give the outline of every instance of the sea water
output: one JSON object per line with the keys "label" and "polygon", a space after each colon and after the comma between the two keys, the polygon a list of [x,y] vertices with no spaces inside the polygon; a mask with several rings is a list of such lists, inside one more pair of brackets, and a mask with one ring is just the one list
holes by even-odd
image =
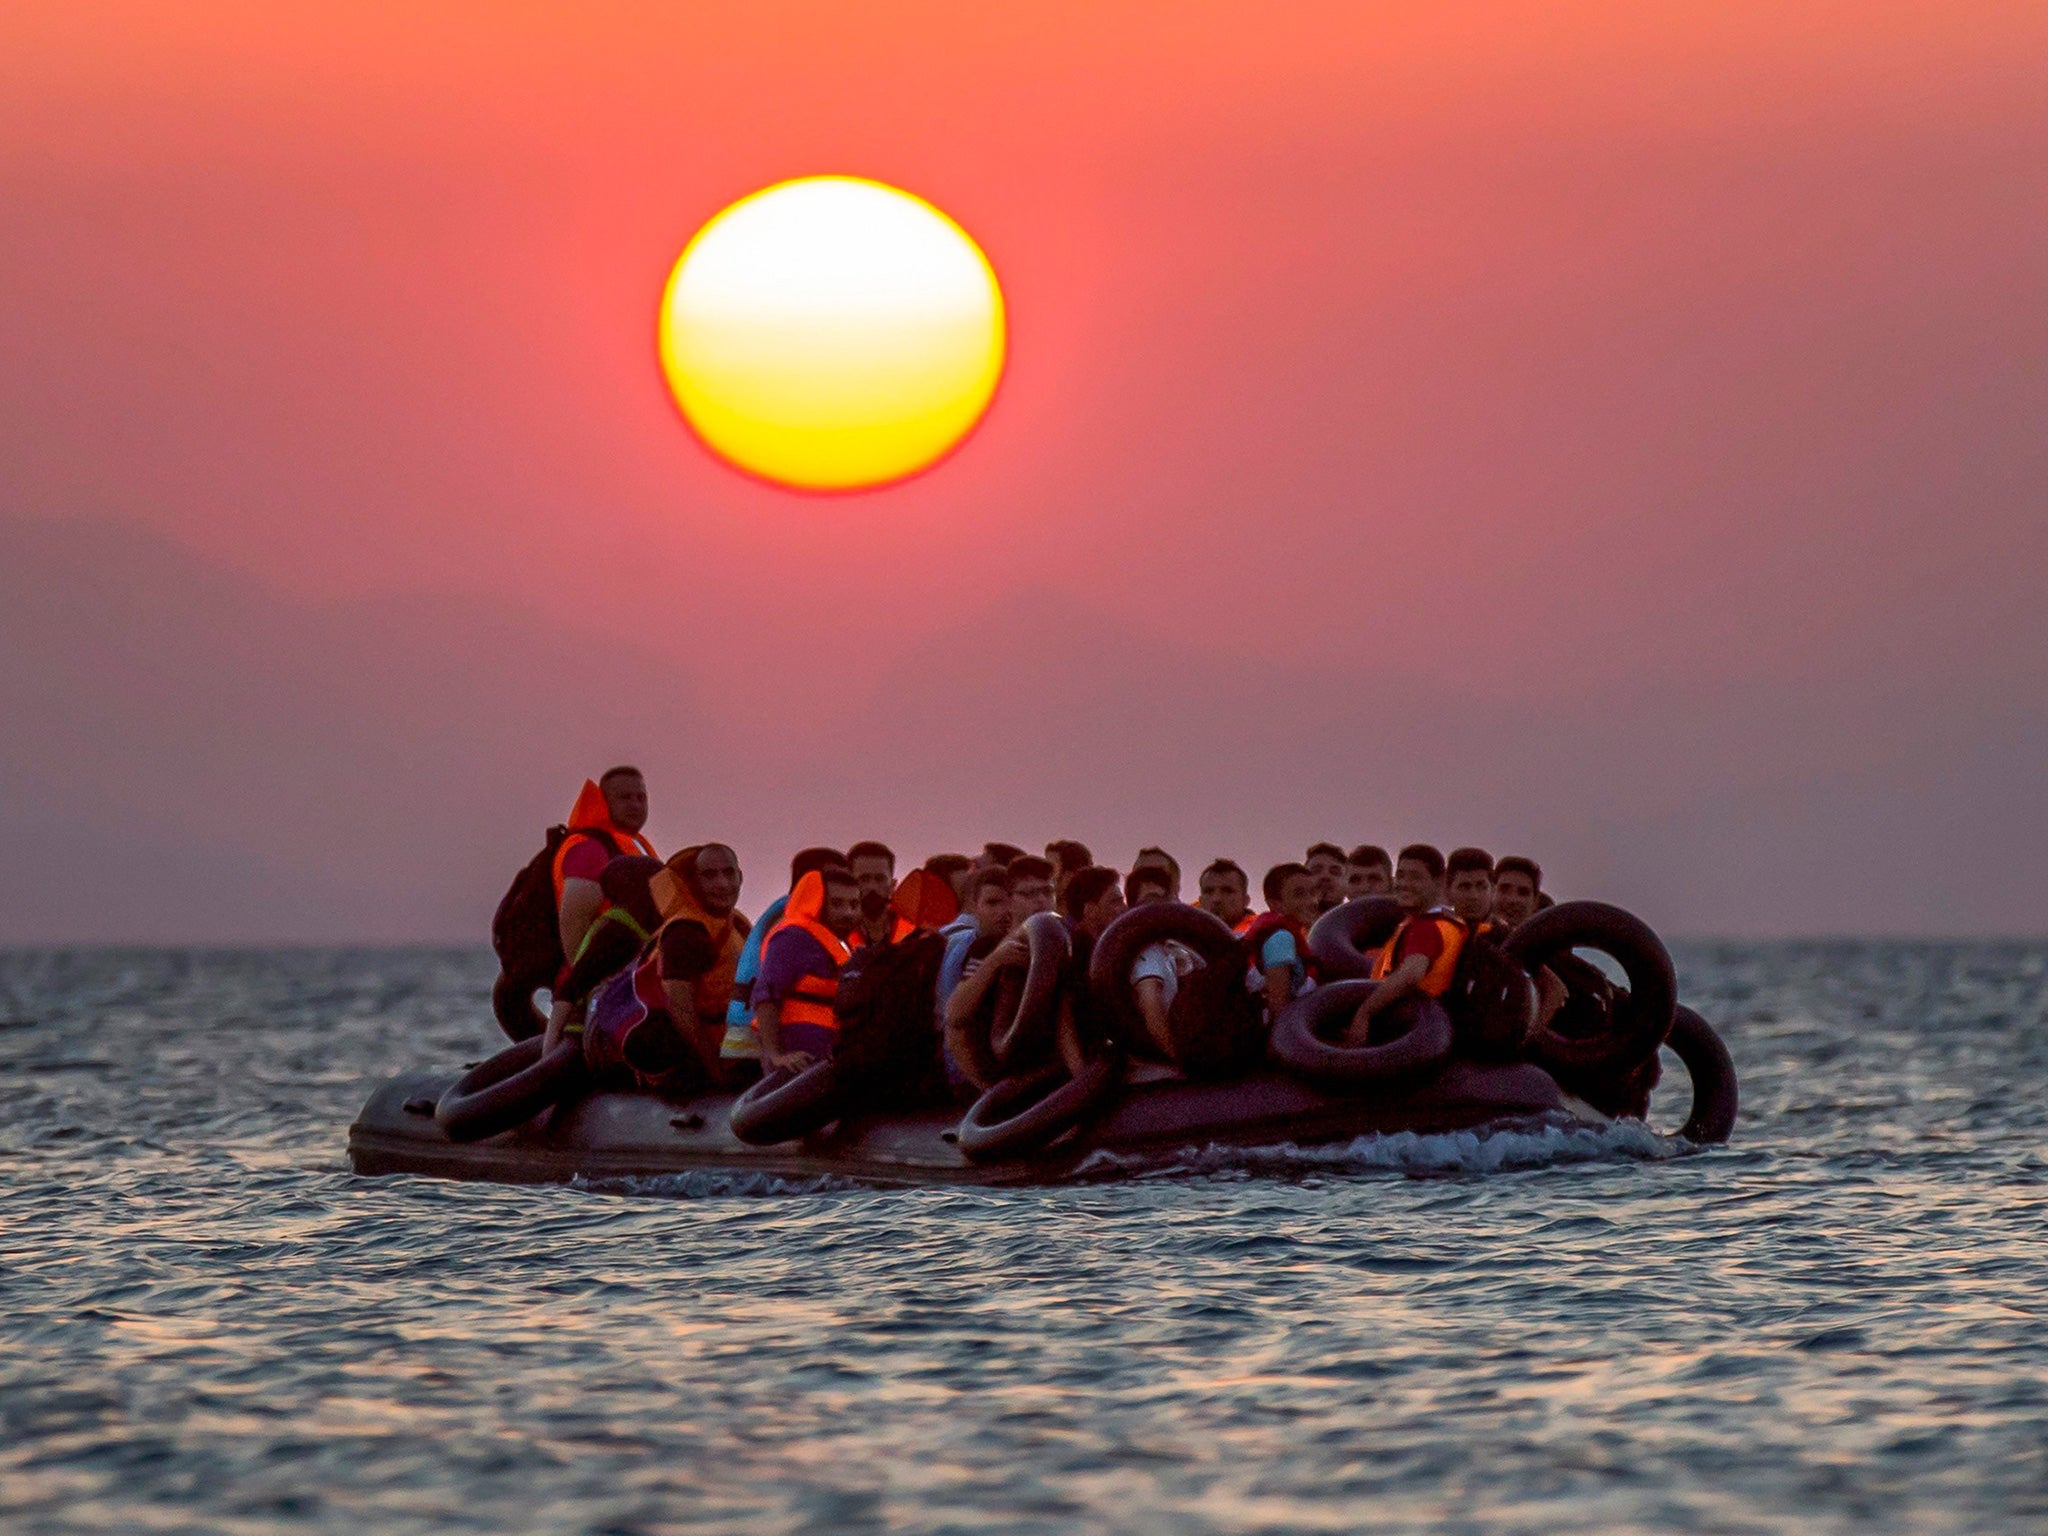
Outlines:
{"label": "sea water", "polygon": [[[432,951],[12,953],[0,956],[0,1526],[10,1531],[1318,1531],[2048,1530],[2048,946],[1795,944],[1681,948],[1682,992],[1724,1031],[1742,1076],[1743,1116],[1731,1147],[1691,1152],[1643,1129],[1364,1139],[1334,1148],[1188,1151],[1075,1187],[890,1192],[700,1176],[611,1189],[519,1188],[351,1175],[342,1154],[347,1123],[381,1075],[472,1060],[491,1049],[487,955]],[[1676,1087],[1652,1120],[1684,1118]]]}

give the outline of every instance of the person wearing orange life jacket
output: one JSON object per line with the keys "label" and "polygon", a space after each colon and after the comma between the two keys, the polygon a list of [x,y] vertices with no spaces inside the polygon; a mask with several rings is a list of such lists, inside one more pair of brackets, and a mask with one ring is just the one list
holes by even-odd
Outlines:
{"label": "person wearing orange life jacket", "polygon": [[806,873],[793,889],[780,922],[763,945],[760,971],[753,988],[754,1026],[764,1070],[799,1070],[834,1053],[839,1025],[833,1006],[838,990],[840,973],[850,954],[845,941],[861,920],[860,887],[848,869],[828,868]]}
{"label": "person wearing orange life jacket", "polygon": [[556,852],[552,873],[563,955],[573,962],[589,929],[607,904],[601,882],[605,867],[615,858],[633,856],[658,857],[652,845],[641,833],[649,814],[646,782],[637,768],[621,766],[609,769],[595,782],[586,780],[566,824],[570,834]]}
{"label": "person wearing orange life jacket", "polygon": [[1468,932],[1465,924],[1442,903],[1445,860],[1434,846],[1418,844],[1402,848],[1396,860],[1393,895],[1404,913],[1402,923],[1379,953],[1372,977],[1378,984],[1356,1012],[1345,1039],[1350,1045],[1370,1044],[1373,1021],[1395,1010],[1442,1010],[1441,999],[1450,988]]}
{"label": "person wearing orange life jacket", "polygon": [[582,1029],[587,1065],[600,1076],[630,1075],[640,1086],[686,1092],[736,1084],[739,1073],[728,1073],[720,1062],[725,1006],[749,926],[735,908],[742,880],[736,855],[724,844],[709,844],[680,851],[648,884],[658,920],[652,936],[629,964],[598,980],[585,975],[597,959],[589,947],[570,974],[566,996],[589,999]]}

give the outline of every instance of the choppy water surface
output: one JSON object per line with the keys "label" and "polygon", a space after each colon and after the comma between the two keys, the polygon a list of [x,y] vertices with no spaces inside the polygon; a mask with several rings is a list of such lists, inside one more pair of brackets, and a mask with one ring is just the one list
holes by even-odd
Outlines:
{"label": "choppy water surface", "polygon": [[1745,1116],[1731,1149],[1673,1158],[1640,1131],[1599,1138],[1401,1138],[1291,1156],[1196,1156],[1125,1182],[1016,1192],[793,1190],[689,1182],[635,1194],[353,1178],[342,1161],[344,1129],[375,1077],[396,1067],[472,1060],[486,1044],[486,956],[427,952],[0,955],[0,1524],[15,1530],[655,1531],[721,1525],[770,1529],[1555,1530],[2008,1530],[2048,1528],[2048,1257],[2044,1257],[2048,951],[2039,946],[1818,945],[1683,951],[1683,992],[1726,1032],[1744,1078]]}

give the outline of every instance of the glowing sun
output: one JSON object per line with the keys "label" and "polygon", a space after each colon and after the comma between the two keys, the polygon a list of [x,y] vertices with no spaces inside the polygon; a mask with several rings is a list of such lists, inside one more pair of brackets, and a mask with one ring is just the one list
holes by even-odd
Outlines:
{"label": "glowing sun", "polygon": [[818,176],[783,182],[739,200],[705,223],[678,258],[663,296],[658,327],[661,364],[684,417],[713,451],[747,472],[790,487],[841,492],[884,484],[926,468],[958,444],[984,414],[1001,376],[1006,348],[1004,303],[994,271],[979,247],[956,223],[924,200],[884,184],[854,177]]}

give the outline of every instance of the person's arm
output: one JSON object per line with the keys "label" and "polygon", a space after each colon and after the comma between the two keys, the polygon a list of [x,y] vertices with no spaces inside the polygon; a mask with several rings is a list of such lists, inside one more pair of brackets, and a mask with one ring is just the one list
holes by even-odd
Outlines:
{"label": "person's arm", "polygon": [[1291,1003],[1293,995],[1291,967],[1275,966],[1264,971],[1264,995],[1269,1018],[1274,1019]]}
{"label": "person's arm", "polygon": [[581,1012],[582,1004],[564,996],[554,1000],[543,1038],[543,1053],[552,1050],[560,1040],[569,1022]]}
{"label": "person's arm", "polygon": [[782,1048],[780,1034],[780,1003],[775,1000],[765,1000],[756,1005],[754,1018],[755,1028],[760,1040],[762,1061],[766,1070],[802,1071],[814,1063],[814,1058],[807,1052],[799,1050],[785,1052]]}
{"label": "person's arm", "polygon": [[965,974],[947,1002],[946,1023],[949,1029],[963,1025],[975,1014],[999,973],[1007,967],[1029,964],[1029,948],[1021,934],[1012,934],[1004,939],[985,958],[981,964]]}
{"label": "person's arm", "polygon": [[1136,979],[1133,986],[1134,998],[1143,1023],[1155,1047],[1162,1053],[1168,1053],[1170,1049],[1168,1011],[1163,980],[1155,975],[1147,974]]}
{"label": "person's arm", "polygon": [[604,898],[599,881],[575,877],[565,879],[558,911],[559,934],[565,956],[574,957],[589,929],[601,910]]}
{"label": "person's arm", "polygon": [[1427,974],[1434,960],[1428,954],[1413,954],[1402,960],[1385,979],[1381,980],[1359,1008],[1347,1033],[1346,1044],[1361,1045],[1366,1043],[1371,1019],[1395,1005],[1415,991]]}
{"label": "person's arm", "polygon": [[982,1081],[972,1065],[977,1055],[967,1044],[967,1033],[990,988],[1006,968],[1028,963],[1029,951],[1021,935],[1011,935],[997,945],[971,973],[965,975],[947,1000],[943,1018],[942,1047],[955,1068],[978,1088],[985,1090],[994,1084]]}

